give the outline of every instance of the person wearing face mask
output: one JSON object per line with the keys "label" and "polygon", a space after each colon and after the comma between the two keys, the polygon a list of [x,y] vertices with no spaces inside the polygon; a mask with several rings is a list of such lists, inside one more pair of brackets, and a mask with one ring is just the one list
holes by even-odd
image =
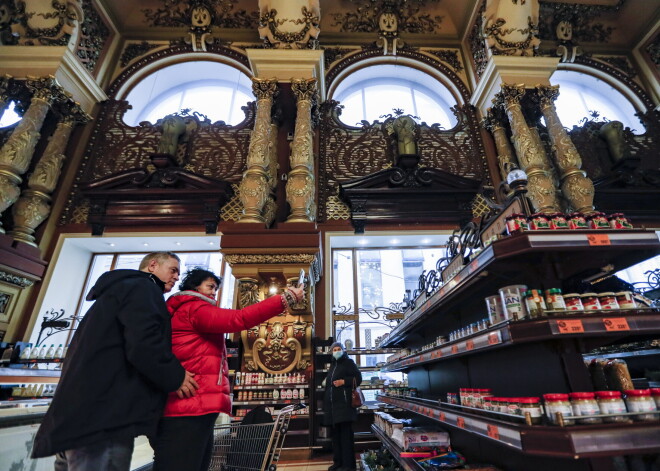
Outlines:
{"label": "person wearing face mask", "polygon": [[353,422],[357,421],[357,409],[351,406],[352,390],[354,386],[359,387],[362,381],[362,376],[355,362],[349,358],[341,343],[335,342],[331,347],[333,359],[325,380],[324,407],[324,425],[331,427],[333,455],[333,465],[329,467],[327,471],[354,471],[356,467],[354,444]]}
{"label": "person wearing face mask", "polygon": [[281,294],[239,310],[216,308],[216,294],[221,279],[212,272],[201,268],[193,268],[186,273],[180,285],[181,291],[171,296],[166,303],[171,316],[172,334],[172,351],[186,369],[194,374],[199,387],[194,397],[184,398],[170,393],[156,436],[150,441],[154,452],[154,471],[205,471],[209,468],[213,446],[213,427],[219,414],[231,415],[230,387],[224,334],[237,332],[251,328],[285,311],[303,298],[304,287],[288,288]]}
{"label": "person wearing face mask", "polygon": [[179,278],[180,260],[176,254],[169,252],[155,252],[143,257],[138,270],[120,269],[109,271],[100,276],[85,299],[95,302],[79,323],[64,362],[60,381],[51,404],[35,437],[32,452],[33,459],[56,454],[55,471],[129,471],[135,436],[154,434],[169,392],[184,397],[193,395],[197,386],[192,374],[185,370],[172,353],[169,314],[162,294],[170,291]]}

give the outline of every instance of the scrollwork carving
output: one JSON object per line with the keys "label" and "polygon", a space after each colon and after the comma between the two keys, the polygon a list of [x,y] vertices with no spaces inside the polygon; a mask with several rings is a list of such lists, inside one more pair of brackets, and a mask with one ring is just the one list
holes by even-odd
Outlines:
{"label": "scrollwork carving", "polygon": [[[260,0],[259,5],[260,10],[259,27],[259,33],[264,42],[265,47],[285,49],[313,49],[317,47],[317,38],[320,32],[319,26],[320,20],[320,8],[318,0],[298,0],[294,3],[290,0]],[[290,18],[281,16],[296,15],[296,7],[300,7],[299,16]]]}
{"label": "scrollwork carving", "polygon": [[225,255],[225,259],[230,265],[241,264],[281,264],[285,263],[296,264],[309,264],[315,261],[316,256],[311,254],[233,254]]}

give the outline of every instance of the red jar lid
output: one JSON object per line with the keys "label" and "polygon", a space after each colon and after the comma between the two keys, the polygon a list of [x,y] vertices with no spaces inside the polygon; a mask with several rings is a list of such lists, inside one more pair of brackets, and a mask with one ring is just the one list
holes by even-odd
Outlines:
{"label": "red jar lid", "polygon": [[634,397],[649,396],[650,398],[651,393],[650,389],[636,389],[632,390],[625,390],[624,393],[628,396],[636,396]]}
{"label": "red jar lid", "polygon": [[594,399],[595,395],[591,392],[572,392],[574,393],[569,393],[570,398],[573,399]]}
{"label": "red jar lid", "polygon": [[520,401],[518,402],[522,403],[529,404],[541,402],[539,397],[521,397],[517,399]]}
{"label": "red jar lid", "polygon": [[651,388],[650,391],[652,396],[660,396],[660,388]]}
{"label": "red jar lid", "polygon": [[618,391],[596,391],[594,395],[598,398],[620,398],[622,394]]}
{"label": "red jar lid", "polygon": [[568,394],[544,394],[543,396],[546,401],[564,401],[568,400],[569,396]]}
{"label": "red jar lid", "polygon": [[507,397],[500,397],[499,400],[501,402],[511,402],[511,398]]}

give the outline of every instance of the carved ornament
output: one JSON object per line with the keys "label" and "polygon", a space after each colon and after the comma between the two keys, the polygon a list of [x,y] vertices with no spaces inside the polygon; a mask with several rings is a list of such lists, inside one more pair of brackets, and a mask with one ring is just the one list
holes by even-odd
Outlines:
{"label": "carved ornament", "polygon": [[292,264],[309,264],[315,261],[316,256],[312,254],[225,254],[225,259],[230,265],[245,264],[283,264],[287,263]]}
{"label": "carved ornament", "polygon": [[11,26],[12,36],[15,44],[24,45],[67,45],[72,34],[78,22],[82,21],[84,17],[81,0],[60,0],[44,1],[22,0],[16,2],[16,10],[14,14],[14,21]]}
{"label": "carved ornament", "polygon": [[296,10],[291,7],[292,0],[260,0],[259,5],[260,10],[259,27],[259,33],[264,42],[265,47],[283,49],[316,49],[318,45],[317,38],[320,32],[320,11],[319,0],[307,0],[294,2],[301,6],[299,16],[292,18],[284,18],[278,13],[278,9],[285,14],[291,14]]}
{"label": "carved ornament", "polygon": [[0,270],[0,281],[1,281],[18,286],[21,288],[25,288],[33,285],[34,281],[25,277],[20,276]]}

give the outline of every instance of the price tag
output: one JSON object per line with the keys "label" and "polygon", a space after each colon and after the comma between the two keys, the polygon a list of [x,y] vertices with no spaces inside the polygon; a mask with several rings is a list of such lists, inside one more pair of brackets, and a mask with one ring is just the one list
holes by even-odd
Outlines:
{"label": "price tag", "polygon": [[560,334],[584,333],[584,328],[581,320],[570,319],[566,319],[562,320],[558,320],[556,321],[558,329]]}
{"label": "price tag", "polygon": [[611,245],[611,243],[608,234],[590,234],[586,236],[590,246],[607,246]]}
{"label": "price tag", "polygon": [[488,335],[488,344],[491,345],[495,345],[499,343],[500,343],[498,332],[493,332]]}
{"label": "price tag", "polygon": [[464,418],[459,416],[456,420],[456,423],[459,428],[464,429],[465,427],[465,422]]}
{"label": "price tag", "polygon": [[603,322],[607,331],[629,331],[630,329],[626,318],[603,318]]}
{"label": "price tag", "polygon": [[441,412],[439,416],[439,420],[443,422],[447,421],[446,420],[446,417],[444,412]]}
{"label": "price tag", "polygon": [[467,340],[466,345],[466,349],[469,351],[474,349],[474,344],[473,340]]}
{"label": "price tag", "polygon": [[457,345],[453,345],[451,349],[451,353],[453,354],[457,354],[458,352],[458,347]]}
{"label": "price tag", "polygon": [[487,424],[487,433],[488,437],[493,438],[491,439],[499,440],[499,430],[497,426],[489,424],[488,426]]}
{"label": "price tag", "polygon": [[469,266],[471,271],[473,272],[477,270],[479,266],[479,261],[478,259],[474,259],[470,264]]}

